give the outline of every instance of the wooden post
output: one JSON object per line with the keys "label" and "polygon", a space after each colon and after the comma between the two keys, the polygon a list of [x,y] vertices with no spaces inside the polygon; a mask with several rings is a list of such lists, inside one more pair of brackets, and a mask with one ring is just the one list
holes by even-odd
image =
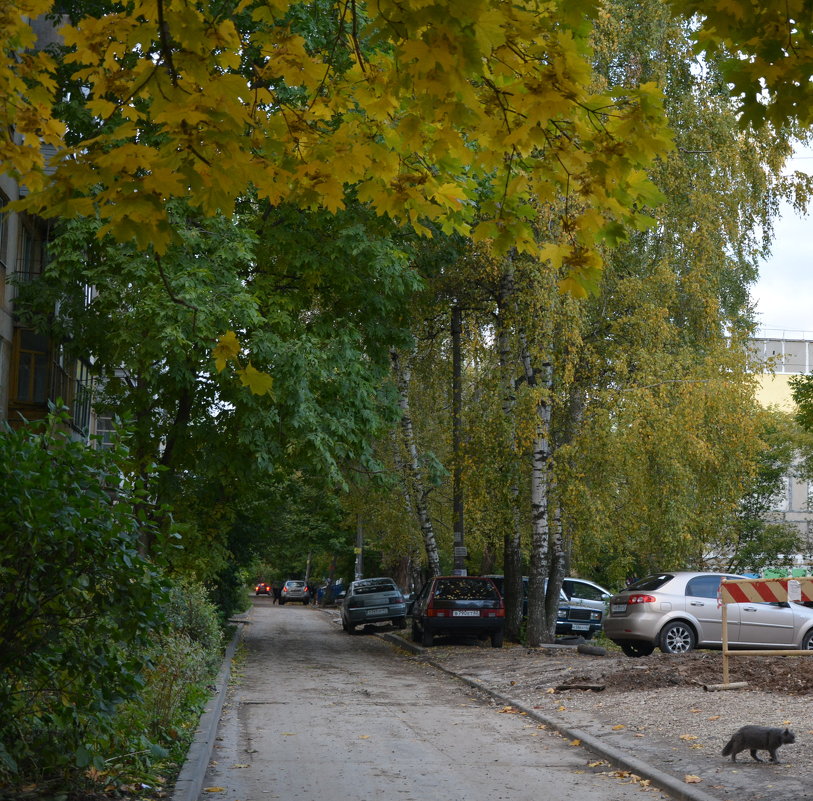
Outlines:
{"label": "wooden post", "polygon": [[727,628],[728,622],[728,617],[727,613],[728,605],[724,600],[722,603],[722,635],[723,685],[729,685],[728,645],[728,632]]}

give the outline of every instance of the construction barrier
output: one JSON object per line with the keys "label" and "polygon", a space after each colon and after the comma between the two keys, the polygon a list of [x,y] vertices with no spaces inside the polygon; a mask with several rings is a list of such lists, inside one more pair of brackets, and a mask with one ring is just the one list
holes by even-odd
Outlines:
{"label": "construction barrier", "polygon": [[722,580],[719,592],[719,600],[722,605],[723,688],[730,686],[728,659],[729,655],[780,655],[784,656],[799,655],[813,655],[813,650],[780,649],[738,650],[730,651],[728,647],[728,615],[727,611],[729,603],[782,603],[792,601],[813,603],[813,577],[784,578],[777,578]]}

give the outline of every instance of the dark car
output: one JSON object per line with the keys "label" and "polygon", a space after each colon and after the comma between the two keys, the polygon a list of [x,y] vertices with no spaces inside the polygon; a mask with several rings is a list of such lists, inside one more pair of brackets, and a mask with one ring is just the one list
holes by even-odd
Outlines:
{"label": "dark car", "polygon": [[259,582],[255,588],[255,595],[259,596],[260,594],[271,595],[272,593],[272,586],[265,582]]}
{"label": "dark car", "polygon": [[397,628],[406,628],[406,604],[403,594],[393,579],[385,576],[354,581],[348,587],[341,604],[341,617],[343,629],[349,633],[353,632],[357,626],[369,623],[391,622]]}
{"label": "dark car", "polygon": [[450,635],[473,636],[481,638],[490,637],[492,647],[501,647],[503,643],[505,616],[503,600],[495,584],[490,578],[479,576],[442,576],[432,578],[424,585],[416,597],[412,609],[412,639],[426,647],[432,646],[435,635]]}
{"label": "dark car", "polygon": [[[563,587],[560,596],[555,633],[560,636],[580,636],[587,640],[602,629],[603,609],[603,602],[595,605],[585,601],[578,593],[574,597],[568,598]],[[524,596],[523,601],[523,617],[527,616],[528,603],[527,599],[528,589],[528,577],[523,577]],[[504,577],[500,575],[490,576],[502,594],[504,586]],[[571,582],[580,580],[564,579]]]}

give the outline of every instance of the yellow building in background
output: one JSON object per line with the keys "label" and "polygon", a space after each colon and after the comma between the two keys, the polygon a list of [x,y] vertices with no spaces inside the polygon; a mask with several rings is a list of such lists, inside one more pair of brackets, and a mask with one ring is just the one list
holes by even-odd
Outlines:
{"label": "yellow building in background", "polygon": [[[759,362],[765,365],[766,371],[760,376],[757,400],[764,406],[775,407],[792,414],[795,408],[790,387],[790,378],[794,375],[813,373],[813,332],[780,332],[764,332],[766,336],[752,340],[754,352]],[[809,550],[813,550],[813,509],[811,505],[811,494],[813,488],[809,482],[790,475],[785,478],[785,492],[775,500],[773,512],[777,518],[795,524],[807,539]]]}

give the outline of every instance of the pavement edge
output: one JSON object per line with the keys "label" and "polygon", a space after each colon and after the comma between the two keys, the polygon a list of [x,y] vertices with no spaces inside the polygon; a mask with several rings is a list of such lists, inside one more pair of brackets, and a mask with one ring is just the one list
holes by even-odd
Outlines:
{"label": "pavement edge", "polygon": [[721,801],[720,797],[687,784],[679,778],[635,757],[624,751],[604,742],[598,737],[582,730],[571,726],[561,719],[542,714],[535,710],[478,682],[445,667],[428,656],[426,649],[404,638],[392,633],[383,633],[377,636],[413,654],[426,656],[426,663],[439,670],[488,695],[503,705],[513,707],[529,717],[549,727],[570,740],[579,740],[581,746],[605,760],[617,768],[629,771],[641,777],[679,801]]}
{"label": "pavement edge", "polygon": [[200,718],[193,741],[190,746],[184,763],[176,780],[171,797],[171,801],[197,801],[200,795],[214,747],[218,726],[224,705],[231,673],[232,663],[246,620],[239,619],[232,621],[237,624],[233,637],[226,649],[222,663],[214,683],[216,691]]}

